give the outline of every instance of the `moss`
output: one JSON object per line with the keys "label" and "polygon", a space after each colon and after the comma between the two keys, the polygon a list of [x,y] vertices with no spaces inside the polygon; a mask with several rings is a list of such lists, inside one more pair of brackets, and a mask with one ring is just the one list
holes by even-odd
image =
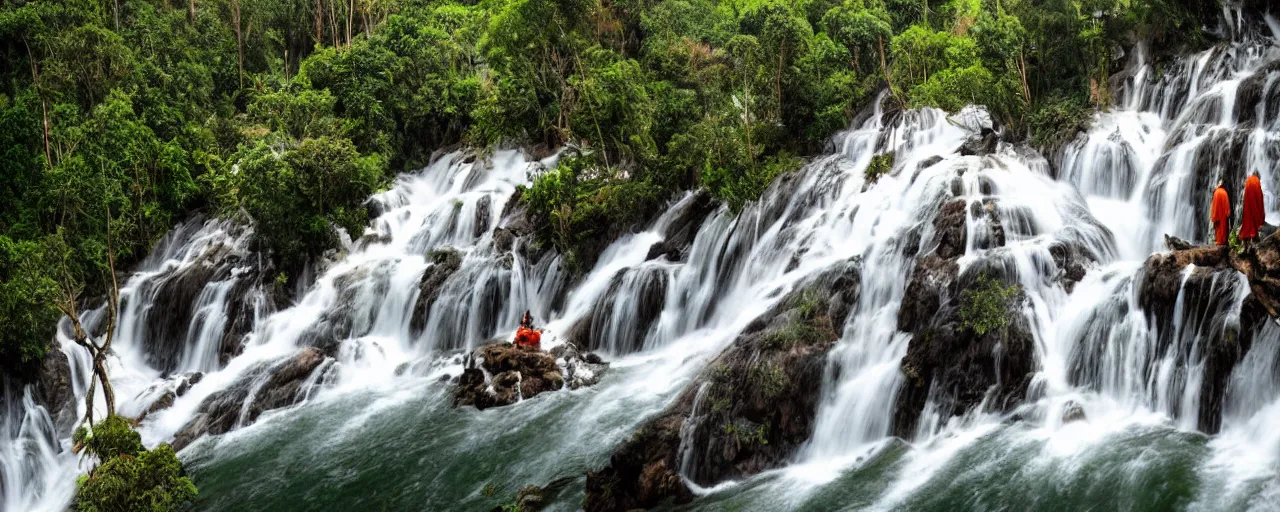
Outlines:
{"label": "moss", "polygon": [[895,152],[890,152],[882,154],[876,155],[871,159],[864,173],[865,181],[869,184],[877,182],[880,177],[891,172],[896,162],[896,156]]}
{"label": "moss", "polygon": [[1017,292],[1017,286],[1004,287],[999,281],[990,278],[983,273],[973,288],[964,291],[961,296],[961,307],[959,313],[962,328],[967,329],[980,336],[1003,329],[1007,326],[1010,303]]}
{"label": "moss", "polygon": [[790,384],[789,379],[785,372],[776,364],[771,362],[762,362],[755,367],[751,372],[753,387],[763,392],[765,397],[771,399],[776,398],[782,394]]}

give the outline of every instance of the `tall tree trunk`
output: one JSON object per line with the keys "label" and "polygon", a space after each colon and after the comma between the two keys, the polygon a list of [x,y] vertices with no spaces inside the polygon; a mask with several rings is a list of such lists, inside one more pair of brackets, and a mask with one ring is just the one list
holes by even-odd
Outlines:
{"label": "tall tree trunk", "polygon": [[349,0],[347,12],[346,31],[346,43],[347,47],[350,47],[352,42],[352,26],[354,18],[354,0]]}
{"label": "tall tree trunk", "polygon": [[315,5],[315,42],[318,44],[322,44],[323,40],[323,14],[324,10],[322,0],[316,0]]}
{"label": "tall tree trunk", "polygon": [[188,10],[189,18],[190,22],[194,23],[196,15],[196,5],[195,0],[188,0]]}
{"label": "tall tree trunk", "polygon": [[244,62],[243,43],[241,23],[241,16],[239,0],[231,0],[231,12],[234,32],[236,36],[238,60],[239,86],[243,90]]}
{"label": "tall tree trunk", "polygon": [[878,44],[880,61],[882,72],[891,96],[898,100],[896,93],[891,80],[890,75],[887,69],[887,65],[883,42],[883,36],[878,36]]}

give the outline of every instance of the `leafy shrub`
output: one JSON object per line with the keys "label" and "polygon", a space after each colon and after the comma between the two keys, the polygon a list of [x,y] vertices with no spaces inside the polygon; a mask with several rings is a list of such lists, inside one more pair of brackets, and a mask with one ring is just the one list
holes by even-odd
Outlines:
{"label": "leafy shrub", "polygon": [[84,444],[87,453],[97,456],[102,463],[79,479],[75,504],[76,510],[83,512],[130,511],[145,511],[164,512],[176,510],[195,499],[198,490],[185,474],[182,466],[171,446],[163,443],[152,450],[144,450],[138,435],[124,418],[112,415],[93,427],[92,435],[82,427],[75,434],[75,442]]}
{"label": "leafy shrub", "polygon": [[998,280],[992,279],[985,275],[980,276],[974,286],[962,292],[959,316],[962,328],[967,329],[980,336],[1003,329],[1007,326],[1011,302],[1018,292],[1017,286],[1004,287]]}
{"label": "leafy shrub", "polygon": [[866,183],[876,183],[881,176],[888,174],[892,170],[896,160],[896,155],[894,151],[874,156],[868,165],[864,173]]}

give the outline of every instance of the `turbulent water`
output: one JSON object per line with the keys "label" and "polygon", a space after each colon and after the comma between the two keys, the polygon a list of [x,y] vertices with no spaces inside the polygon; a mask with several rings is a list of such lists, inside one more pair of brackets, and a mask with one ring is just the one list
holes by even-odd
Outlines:
{"label": "turbulent water", "polygon": [[[1221,174],[1238,187],[1246,168],[1261,170],[1269,222],[1280,222],[1280,66],[1275,37],[1258,36],[1155,67],[1136,49],[1129,70],[1116,78],[1117,105],[1049,160],[1027,149],[1004,144],[991,156],[961,156],[955,150],[985,122],[980,108],[953,115],[928,109],[885,116],[880,110],[833,140],[833,151],[780,182],[738,215],[720,207],[702,218],[696,194],[679,198],[643,232],[622,236],[577,280],[562,268],[559,255],[495,236],[516,188],[555,160],[531,161],[517,151],[499,151],[481,158],[451,153],[369,200],[378,217],[297,286],[296,302],[277,308],[259,258],[250,251],[251,229],[233,220],[191,220],[167,236],[122,288],[122,311],[110,370],[122,414],[138,416],[169,391],[183,388],[170,407],[148,414],[140,428],[147,445],[171,440],[195,417],[202,402],[229,389],[251,396],[226,435],[202,437],[180,452],[200,490],[199,510],[486,509],[509,499],[520,486],[569,479],[552,509],[576,510],[583,494],[582,474],[605,464],[614,447],[675,397],[744,327],[809,276],[859,256],[863,290],[831,354],[813,436],[788,466],[742,481],[698,489],[693,509],[808,510],[1061,510],[1268,510],[1280,505],[1280,325],[1266,325],[1229,377],[1217,435],[1199,433],[1205,338],[1237,325],[1248,287],[1243,275],[1225,270],[1212,274],[1211,294],[1179,294],[1171,322],[1161,324],[1139,304],[1137,289],[1147,255],[1164,250],[1164,234],[1204,241],[1210,188]],[[968,208],[968,240],[960,266],[997,265],[1010,270],[1028,294],[1025,310],[1039,365],[1026,400],[1007,415],[978,410],[950,419],[927,406],[912,437],[892,437],[895,401],[904,379],[899,368],[912,336],[897,329],[898,312],[915,258],[908,240],[928,237],[942,204],[957,199],[997,209],[1006,242],[995,248],[984,208]],[[495,338],[509,338],[526,308],[547,327],[550,346],[581,324],[614,365],[600,384],[484,411],[450,407],[449,388],[439,378],[461,372],[459,353]],[[59,510],[73,498],[74,475],[87,469],[69,450],[69,429],[33,400],[32,390],[6,389],[0,462],[3,510]],[[259,415],[247,406],[269,380],[261,371],[307,347],[329,344],[326,359],[307,374],[292,405]],[[1054,274],[1054,244],[1084,248],[1097,260],[1069,293]],[[422,277],[440,267],[446,253],[459,258],[425,317],[415,318]],[[674,236],[688,217],[700,222],[683,258],[646,258],[652,245]],[[71,362],[73,392],[82,398],[89,374],[87,355],[70,341],[64,324],[58,339]],[[895,151],[893,172],[868,184],[862,173],[874,155]],[[1062,422],[1067,403],[1079,404],[1088,421]]]}

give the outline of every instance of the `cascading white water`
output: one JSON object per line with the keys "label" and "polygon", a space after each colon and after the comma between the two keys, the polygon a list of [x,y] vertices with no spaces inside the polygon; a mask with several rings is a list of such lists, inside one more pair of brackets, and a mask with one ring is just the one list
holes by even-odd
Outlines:
{"label": "cascading white water", "polygon": [[[340,254],[318,266],[294,305],[274,312],[262,264],[248,248],[252,231],[233,221],[192,221],[170,233],[124,285],[116,353],[108,362],[122,415],[148,415],[140,427],[147,445],[169,440],[200,414],[204,401],[241,392],[229,434],[197,443],[182,454],[206,472],[260,450],[273,431],[294,432],[310,421],[334,432],[337,452],[352,431],[397,432],[378,416],[416,402],[405,395],[431,395],[435,378],[458,370],[453,354],[508,335],[525,309],[547,325],[549,347],[580,334],[615,359],[613,374],[597,387],[529,401],[501,414],[465,416],[429,405],[411,422],[447,424],[471,433],[452,439],[452,460],[465,460],[488,448],[481,442],[541,421],[536,453],[521,452],[520,467],[487,467],[493,478],[516,481],[547,477],[563,457],[598,464],[603,454],[668,401],[744,328],[807,277],[856,257],[861,262],[862,290],[831,354],[813,436],[781,479],[698,490],[719,497],[741,491],[755,508],[796,508],[878,461],[889,466],[868,499],[824,508],[912,508],[924,494],[939,494],[985,467],[1000,467],[1021,449],[1048,473],[1080,474],[1081,467],[1150,432],[1177,439],[1198,427],[1208,339],[1239,326],[1247,285],[1237,272],[1188,268],[1169,312],[1147,311],[1140,297],[1144,259],[1163,248],[1165,234],[1203,241],[1209,188],[1221,174],[1238,187],[1246,168],[1262,171],[1269,219],[1278,219],[1280,145],[1280,71],[1266,67],[1280,58],[1273,41],[1228,44],[1182,59],[1159,76],[1140,48],[1117,93],[1118,107],[1095,117],[1090,131],[1064,148],[1055,173],[1040,155],[1008,144],[986,156],[960,156],[955,149],[978,130],[983,115],[975,108],[952,117],[931,108],[887,116],[878,107],[867,122],[834,138],[837,151],[776,182],[760,201],[735,214],[692,193],[677,200],[645,230],[622,236],[575,282],[553,251],[539,251],[522,238],[505,248],[494,233],[516,188],[556,158],[532,163],[516,151],[499,151],[482,158],[452,153],[370,199],[377,216]],[[913,337],[899,330],[899,311],[915,261],[934,249],[910,241],[933,239],[933,218],[952,201],[962,203],[967,234],[960,270],[1002,267],[1026,292],[1023,314],[1034,340],[1038,370],[1013,427],[1009,415],[982,409],[954,419],[927,405],[907,449],[892,439],[895,403],[904,379],[899,366]],[[1229,378],[1219,432],[1194,470],[1209,488],[1195,505],[1211,510],[1237,508],[1239,496],[1280,495],[1277,486],[1257,483],[1278,475],[1280,439],[1268,428],[1280,419],[1280,329],[1267,325]],[[69,503],[78,464],[48,413],[24,391],[9,389],[0,461],[4,510],[57,510]],[[325,359],[309,370],[286,405],[305,405],[262,415],[254,408],[277,368],[304,347],[318,347]],[[1053,250],[1065,245],[1089,254],[1096,264],[1069,293],[1055,273]],[[71,360],[74,394],[83,398],[89,373],[85,353],[70,342],[59,335]],[[870,184],[863,173],[874,154],[895,153],[894,170]],[[682,252],[656,251],[682,229],[693,230]],[[1082,408],[1088,421],[1063,423],[1061,411],[1069,401]],[[418,300],[435,271],[443,276],[428,307]],[[173,392],[172,406],[148,413],[153,401]],[[751,485],[761,485],[786,500],[750,494]],[[85,314],[90,325],[103,321],[100,309]],[[980,464],[972,462],[981,449],[993,453]],[[1148,467],[1134,462],[1131,476]]]}

